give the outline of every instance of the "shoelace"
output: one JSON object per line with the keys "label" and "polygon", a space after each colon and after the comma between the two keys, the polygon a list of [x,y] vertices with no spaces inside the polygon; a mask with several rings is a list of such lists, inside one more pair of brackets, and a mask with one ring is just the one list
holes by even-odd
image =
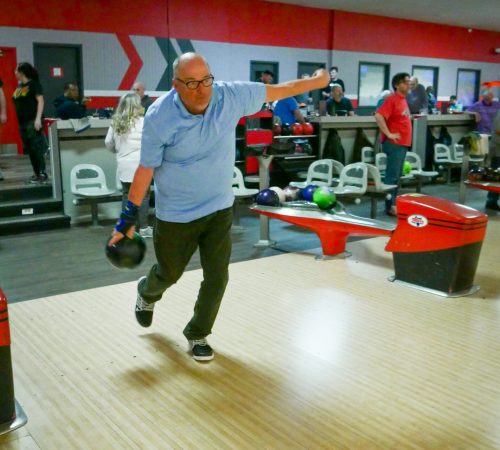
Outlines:
{"label": "shoelace", "polygon": [[193,340],[191,341],[193,348],[195,345],[204,346],[208,346],[208,344],[205,338],[197,340]]}
{"label": "shoelace", "polygon": [[142,299],[142,297],[139,297],[139,301],[136,304],[136,309],[139,311],[152,311],[154,308],[154,303],[149,304]]}

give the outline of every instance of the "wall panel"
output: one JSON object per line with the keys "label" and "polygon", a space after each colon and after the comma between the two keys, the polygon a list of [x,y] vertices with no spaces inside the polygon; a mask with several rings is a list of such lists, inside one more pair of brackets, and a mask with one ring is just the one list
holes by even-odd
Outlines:
{"label": "wall panel", "polygon": [[76,0],[70,3],[48,0],[38,4],[27,0],[11,0],[9,5],[20,14],[3,14],[0,18],[0,44],[16,48],[18,60],[33,61],[33,42],[82,44],[85,93],[96,99],[92,107],[113,106],[117,97],[128,90],[136,78],[144,81],[150,94],[155,96],[168,89],[173,58],[190,47],[206,55],[217,79],[248,80],[250,60],[266,60],[279,62],[280,68],[280,81],[295,78],[298,61],[322,62],[339,66],[341,78],[346,82],[346,94],[356,101],[359,61],[391,63],[391,75],[400,71],[410,71],[413,64],[439,66],[439,97],[447,97],[455,92],[457,68],[481,69],[481,82],[500,78],[499,55],[493,55],[492,49],[500,46],[500,33],[477,30],[470,32],[463,28],[406,20],[250,0],[203,0],[182,1],[178,0],[139,0],[125,4],[116,0]]}

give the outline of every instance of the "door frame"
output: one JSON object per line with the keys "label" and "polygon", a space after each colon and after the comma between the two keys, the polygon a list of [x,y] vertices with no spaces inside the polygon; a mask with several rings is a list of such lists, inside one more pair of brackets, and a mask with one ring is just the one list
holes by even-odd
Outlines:
{"label": "door frame", "polygon": [[80,94],[83,98],[84,94],[84,89],[83,66],[83,57],[82,44],[67,44],[40,42],[33,42],[33,53],[34,65],[36,69],[38,65],[37,62],[37,48],[52,47],[65,48],[69,48],[76,49],[78,55],[77,66],[77,71],[79,80],[70,80],[73,81],[79,81]]}

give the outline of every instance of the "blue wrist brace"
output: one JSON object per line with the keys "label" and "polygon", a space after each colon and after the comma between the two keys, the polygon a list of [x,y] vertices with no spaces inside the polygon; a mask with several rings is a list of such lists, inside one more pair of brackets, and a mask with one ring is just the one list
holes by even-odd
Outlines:
{"label": "blue wrist brace", "polygon": [[134,204],[130,201],[128,201],[120,216],[119,220],[115,226],[115,230],[125,235],[132,227],[136,225],[138,214],[138,206]]}

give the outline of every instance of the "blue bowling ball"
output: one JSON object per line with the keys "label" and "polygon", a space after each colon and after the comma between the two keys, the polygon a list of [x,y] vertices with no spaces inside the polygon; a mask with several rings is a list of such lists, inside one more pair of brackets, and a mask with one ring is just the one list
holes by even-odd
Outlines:
{"label": "blue bowling ball", "polygon": [[278,206],[280,205],[280,201],[278,193],[273,190],[269,189],[264,189],[258,193],[256,200],[257,204],[261,205],[270,206]]}
{"label": "blue bowling ball", "polygon": [[307,186],[302,190],[302,198],[307,201],[312,202],[313,200],[314,193],[318,186],[313,184],[311,184]]}

